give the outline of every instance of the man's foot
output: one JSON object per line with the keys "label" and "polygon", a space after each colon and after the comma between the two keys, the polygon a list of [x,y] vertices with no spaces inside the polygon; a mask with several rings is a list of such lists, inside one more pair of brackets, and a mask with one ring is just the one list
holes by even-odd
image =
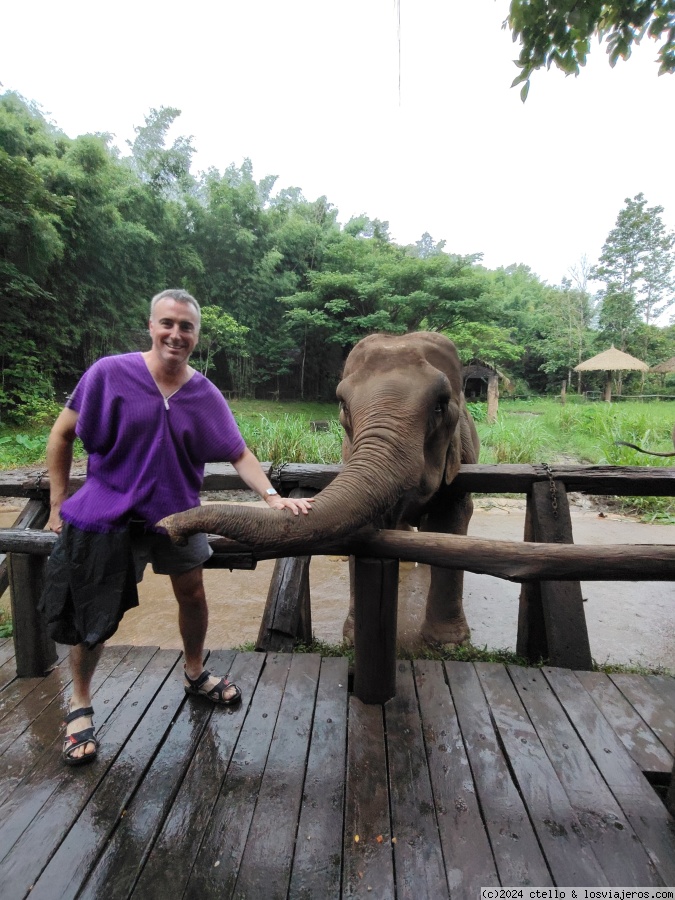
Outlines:
{"label": "man's foot", "polygon": [[186,672],[184,673],[185,681],[185,693],[203,696],[218,705],[234,705],[241,700],[241,692],[237,685],[229,682],[224,678],[218,678],[205,669],[197,679],[191,679]]}
{"label": "man's foot", "polygon": [[63,744],[62,757],[63,761],[66,765],[73,766],[81,765],[92,761],[96,757],[98,750],[98,742],[94,735],[93,718],[93,708],[89,706],[71,710],[65,718],[66,732],[66,737]]}

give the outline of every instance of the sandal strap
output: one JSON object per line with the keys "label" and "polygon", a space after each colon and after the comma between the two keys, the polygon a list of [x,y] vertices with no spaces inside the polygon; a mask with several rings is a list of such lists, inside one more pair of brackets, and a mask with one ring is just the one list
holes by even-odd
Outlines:
{"label": "sandal strap", "polygon": [[78,732],[68,735],[64,739],[64,743],[69,745],[68,749],[70,750],[88,743],[97,743],[94,734],[95,730],[94,727],[90,727]]}
{"label": "sandal strap", "polygon": [[94,709],[90,706],[77,709],[70,712],[65,716],[64,723],[68,724],[78,718],[89,716],[93,717],[94,713]]}
{"label": "sandal strap", "polygon": [[199,689],[211,678],[211,674],[209,670],[204,669],[201,675],[196,679],[191,679],[185,670],[185,677],[189,684],[192,688]]}

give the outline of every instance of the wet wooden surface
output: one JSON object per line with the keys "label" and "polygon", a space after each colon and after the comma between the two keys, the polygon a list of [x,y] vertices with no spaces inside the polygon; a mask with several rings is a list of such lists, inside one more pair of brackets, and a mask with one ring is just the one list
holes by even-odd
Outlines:
{"label": "wet wooden surface", "polygon": [[64,660],[45,678],[18,679],[12,676],[12,643],[0,642],[0,897],[19,898],[238,898],[473,898],[481,886],[654,886],[675,884],[675,828],[661,798],[673,763],[675,679],[665,676],[608,675],[551,668],[533,669],[467,663],[397,662],[397,695],[383,706],[365,705],[348,693],[347,661],[313,655],[213,652],[208,665],[239,683],[245,700],[237,709],[214,708],[206,701],[184,695],[179,651],[140,647],[108,647],[95,677],[95,723],[102,748],[95,763],[75,770],[60,763],[61,723],[67,703],[69,676]]}

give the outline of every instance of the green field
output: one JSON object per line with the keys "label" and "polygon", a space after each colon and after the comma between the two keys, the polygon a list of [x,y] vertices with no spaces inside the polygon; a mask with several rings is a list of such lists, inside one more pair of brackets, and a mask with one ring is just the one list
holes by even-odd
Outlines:
{"label": "green field", "polygon": [[[629,448],[615,445],[620,439],[654,451],[667,452],[673,449],[670,436],[675,416],[675,402],[648,402],[628,401],[610,404],[570,400],[563,406],[558,399],[501,401],[497,422],[489,425],[485,420],[486,406],[482,403],[470,404],[481,440],[481,462],[488,464],[548,463],[671,466],[675,460],[643,455]],[[260,460],[275,463],[339,463],[341,456],[341,435],[337,403],[315,403],[242,400],[230,403],[247,443]],[[30,431],[0,430],[0,469],[44,463],[48,426],[43,426]],[[628,498],[621,501],[622,509],[636,513],[649,521],[675,522],[675,500],[668,498]],[[313,430],[311,422],[327,423],[327,430]]]}

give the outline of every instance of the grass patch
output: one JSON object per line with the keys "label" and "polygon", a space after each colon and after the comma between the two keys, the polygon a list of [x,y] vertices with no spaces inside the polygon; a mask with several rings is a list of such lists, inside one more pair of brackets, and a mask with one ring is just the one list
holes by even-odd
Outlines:
{"label": "grass patch", "polygon": [[[425,647],[413,652],[403,651],[398,647],[397,659],[418,660],[472,662],[485,662],[534,668],[540,668],[548,665],[548,660],[541,660],[537,663],[531,663],[511,650],[500,648],[477,647],[470,644],[466,644],[452,649]],[[294,653],[313,653],[325,657],[347,657],[350,666],[354,666],[354,648],[345,641],[337,644],[332,644],[315,638],[310,644],[297,643],[294,648]],[[592,660],[593,671],[609,674],[619,673],[627,674],[671,676],[675,674],[667,668],[660,665],[651,667],[643,664],[622,664],[606,662],[602,663]],[[233,648],[239,652],[255,652],[255,642],[251,641]]]}

